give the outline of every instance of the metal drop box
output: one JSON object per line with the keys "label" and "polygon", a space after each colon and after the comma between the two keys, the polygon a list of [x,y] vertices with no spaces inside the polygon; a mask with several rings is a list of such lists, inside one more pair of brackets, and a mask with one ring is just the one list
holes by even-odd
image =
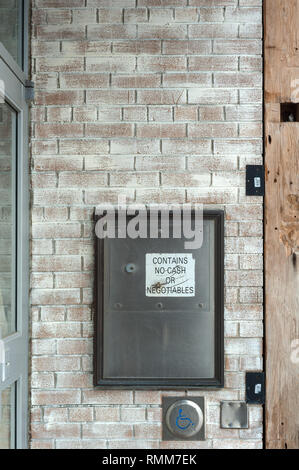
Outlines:
{"label": "metal drop box", "polygon": [[[223,386],[224,365],[223,338],[223,289],[224,239],[224,211],[204,211],[203,220],[203,242],[201,248],[185,249],[185,238],[102,238],[96,238],[95,324],[94,353],[94,385],[106,388],[147,389],[179,389]],[[173,230],[174,218],[169,216],[169,224]],[[174,273],[174,277],[169,277],[169,272]]]}

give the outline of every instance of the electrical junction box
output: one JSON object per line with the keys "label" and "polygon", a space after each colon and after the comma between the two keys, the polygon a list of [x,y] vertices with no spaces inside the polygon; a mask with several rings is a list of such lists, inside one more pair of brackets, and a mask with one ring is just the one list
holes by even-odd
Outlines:
{"label": "electrical junction box", "polygon": [[[151,238],[149,232],[145,238],[96,238],[96,293],[94,385],[109,388],[146,388],[159,389],[210,386],[223,387],[223,260],[224,254],[223,211],[205,211],[203,219],[203,242],[199,248],[185,249],[186,238],[163,238],[161,230],[158,238]],[[170,234],[174,232],[175,225],[183,222],[170,215],[169,220]],[[132,217],[127,216],[128,224]]]}

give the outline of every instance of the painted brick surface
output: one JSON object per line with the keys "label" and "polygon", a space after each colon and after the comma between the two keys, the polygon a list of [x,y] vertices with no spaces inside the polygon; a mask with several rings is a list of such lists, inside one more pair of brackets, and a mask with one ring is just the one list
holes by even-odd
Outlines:
{"label": "painted brick surface", "polygon": [[[245,196],[245,165],[262,163],[262,39],[261,1],[212,0],[32,0],[32,77],[36,85],[36,97],[32,110],[32,300],[31,448],[159,448],[192,448],[260,448],[262,444],[262,414],[259,406],[250,407],[250,427],[248,431],[220,429],[220,400],[244,400],[245,370],[260,370],[262,366],[263,275],[262,200]],[[146,202],[198,202],[225,211],[225,389],[209,391],[171,392],[178,395],[205,395],[207,404],[207,441],[192,443],[161,442],[161,391],[94,391],[92,384],[93,290],[93,228],[92,219],[94,206],[103,202],[117,202],[118,195],[125,192],[130,201]]]}

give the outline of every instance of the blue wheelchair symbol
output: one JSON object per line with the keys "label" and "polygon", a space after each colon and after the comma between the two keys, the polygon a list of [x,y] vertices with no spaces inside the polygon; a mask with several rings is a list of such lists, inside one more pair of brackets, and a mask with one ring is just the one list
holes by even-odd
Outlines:
{"label": "blue wheelchair symbol", "polygon": [[176,425],[179,429],[183,430],[187,430],[190,426],[194,426],[194,424],[190,418],[182,415],[182,409],[180,409],[179,412],[179,414],[176,419]]}

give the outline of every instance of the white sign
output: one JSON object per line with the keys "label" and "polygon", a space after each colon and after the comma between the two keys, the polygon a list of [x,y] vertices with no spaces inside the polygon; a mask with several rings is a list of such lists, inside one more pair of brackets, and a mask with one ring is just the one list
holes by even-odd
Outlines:
{"label": "white sign", "polygon": [[147,297],[191,297],[195,296],[195,261],[193,258],[192,254],[168,253],[151,253],[146,255],[146,261],[145,265],[146,277],[145,293]]}

